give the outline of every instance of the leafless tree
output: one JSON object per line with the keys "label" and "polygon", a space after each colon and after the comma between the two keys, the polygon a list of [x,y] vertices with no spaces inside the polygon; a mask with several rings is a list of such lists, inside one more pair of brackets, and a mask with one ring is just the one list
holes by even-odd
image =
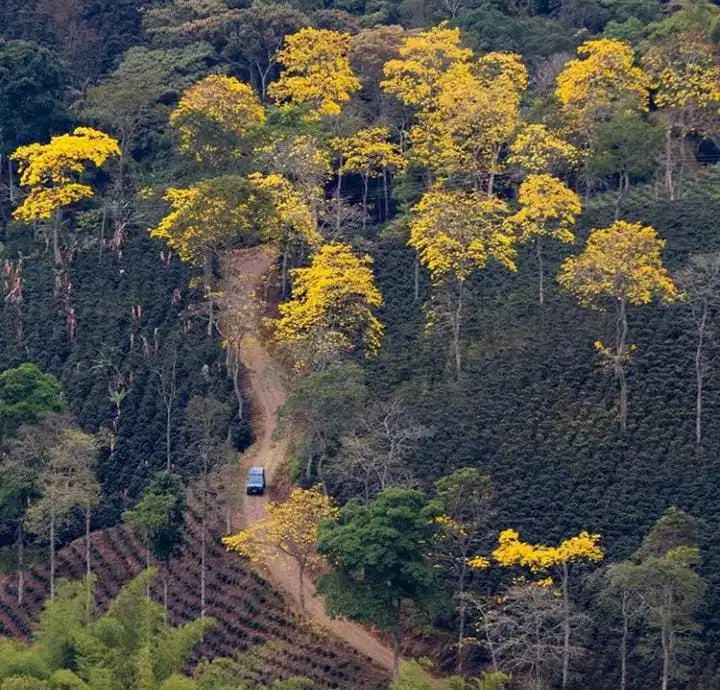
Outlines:
{"label": "leafless tree", "polygon": [[695,427],[697,445],[702,441],[702,422],[704,381],[707,374],[708,364],[704,350],[711,328],[711,323],[715,311],[720,303],[720,251],[715,253],[691,255],[688,264],[676,274],[676,280],[686,296],[685,302],[696,329],[696,343],[694,359],[696,382],[696,420]]}
{"label": "leafless tree", "polygon": [[211,488],[210,481],[211,475],[229,455],[226,430],[230,414],[229,406],[213,398],[206,398],[195,396],[189,402],[185,412],[185,429],[188,443],[187,451],[190,456],[200,463],[201,480],[201,547],[200,551],[201,567],[200,587],[201,617],[205,617],[206,601],[207,539],[207,517],[208,501]]}
{"label": "leafless tree", "polygon": [[342,438],[340,452],[329,461],[324,477],[329,483],[363,497],[368,502],[388,486],[414,486],[416,481],[409,463],[417,450],[420,441],[432,435],[432,430],[413,419],[406,406],[400,399],[373,403],[359,418],[354,430]]}
{"label": "leafless tree", "polygon": [[[562,666],[564,650],[564,627],[565,613],[562,599],[552,587],[530,582],[511,586],[495,607],[487,610],[479,625],[492,645],[493,655],[500,669],[514,676],[525,675],[535,690],[543,690],[550,687],[554,678],[558,676]],[[572,627],[578,629],[587,623],[586,617],[574,612],[571,621]],[[582,647],[572,646],[571,655],[577,657],[583,653]]]}
{"label": "leafless tree", "polygon": [[178,359],[177,347],[173,344],[161,363],[151,370],[155,377],[157,388],[161,396],[165,410],[166,416],[165,432],[166,450],[166,464],[167,470],[171,470],[172,465],[171,452],[171,445],[172,415],[175,405],[177,394],[177,357]]}

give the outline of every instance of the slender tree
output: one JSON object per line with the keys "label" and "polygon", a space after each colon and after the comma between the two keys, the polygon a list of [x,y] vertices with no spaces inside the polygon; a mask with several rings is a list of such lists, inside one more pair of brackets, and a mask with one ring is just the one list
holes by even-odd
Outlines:
{"label": "slender tree", "polygon": [[450,310],[449,317],[452,333],[452,351],[456,377],[460,377],[462,360],[460,345],[460,337],[467,280],[475,270],[484,268],[491,258],[509,270],[515,271],[514,235],[507,227],[506,218],[508,214],[507,204],[496,197],[488,198],[485,193],[448,190],[439,184],[426,193],[413,209],[413,216],[410,222],[410,245],[418,251],[422,263],[428,267],[436,289],[450,295]]}
{"label": "slender tree", "polygon": [[316,546],[319,525],[323,520],[330,524],[336,520],[339,512],[331,498],[324,494],[321,487],[317,486],[307,490],[294,488],[285,502],[279,503],[273,502],[266,506],[267,516],[234,536],[224,537],[223,542],[227,548],[249,558],[255,562],[265,562],[284,556],[289,557],[297,567],[298,581],[298,598],[301,614],[305,614],[305,580],[307,569],[324,563],[324,559],[317,553]]}
{"label": "slender tree", "polygon": [[427,503],[422,493],[416,490],[392,487],[382,492],[375,501],[367,504],[352,500],[341,509],[338,522],[325,521],[320,526],[318,551],[327,558],[334,571],[318,578],[318,590],[325,597],[326,609],[331,616],[341,616],[364,622],[371,622],[393,634],[393,679],[398,680],[401,646],[402,610],[404,602],[411,600],[421,607],[430,605],[437,600],[438,591],[434,571],[426,550],[437,529],[437,506]]}
{"label": "slender tree", "polygon": [[200,615],[204,618],[206,610],[207,522],[208,501],[211,493],[211,476],[230,455],[227,440],[227,430],[230,413],[229,406],[213,398],[194,396],[189,402],[185,410],[185,431],[187,438],[186,452],[191,459],[198,458],[200,465],[201,497],[200,594]]}
{"label": "slender tree", "polygon": [[677,298],[677,290],[662,262],[660,252],[664,244],[652,227],[617,220],[611,227],[591,231],[585,248],[580,255],[565,259],[558,280],[561,286],[576,296],[583,305],[602,309],[607,301],[615,306],[616,330],[614,346],[606,346],[600,340],[595,343],[596,348],[609,362],[620,387],[620,428],[624,433],[627,423],[627,390],[626,367],[630,359],[632,348],[628,340],[627,306],[648,304],[655,296],[668,303]]}
{"label": "slender tree", "polygon": [[441,565],[446,567],[454,581],[454,596],[458,613],[457,672],[462,671],[468,604],[466,593],[475,569],[470,567],[471,554],[477,551],[481,542],[490,528],[491,506],[493,490],[489,476],[483,474],[475,468],[462,468],[435,482],[436,498],[440,504],[443,513],[438,519],[441,528],[438,534],[436,553]]}
{"label": "slender tree", "polygon": [[683,294],[684,300],[696,329],[696,344],[694,358],[696,385],[695,416],[695,429],[696,443],[700,445],[702,438],[704,381],[707,375],[708,361],[705,352],[706,341],[712,331],[712,321],[717,308],[720,304],[720,257],[720,253],[690,255],[688,264],[675,275],[676,281]]}
{"label": "slender tree", "polygon": [[[571,564],[584,561],[591,562],[600,562],[605,554],[598,544],[600,538],[600,534],[590,534],[585,531],[563,541],[556,547],[541,545],[532,545],[519,540],[519,533],[510,529],[502,531],[499,537],[499,545],[493,552],[494,559],[504,567],[518,565],[529,568],[533,572],[546,572],[553,569],[558,571],[561,579],[563,647],[562,654],[562,689],[566,688],[569,680],[571,649],[572,615],[569,593],[569,577]],[[480,566],[485,568],[485,559],[481,556]]]}

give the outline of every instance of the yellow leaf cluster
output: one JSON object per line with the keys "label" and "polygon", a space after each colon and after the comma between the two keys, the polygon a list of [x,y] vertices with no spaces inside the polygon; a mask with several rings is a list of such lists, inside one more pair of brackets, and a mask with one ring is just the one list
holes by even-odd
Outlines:
{"label": "yellow leaf cluster", "polygon": [[510,146],[507,164],[519,166],[529,173],[535,174],[565,165],[571,166],[577,164],[581,158],[581,154],[579,150],[566,141],[558,134],[541,124],[528,124],[521,129]]}
{"label": "yellow leaf cluster", "polygon": [[581,209],[580,197],[560,180],[547,174],[534,174],[528,176],[520,186],[518,196],[520,210],[509,220],[510,224],[518,228],[523,242],[538,236],[551,237],[565,243],[572,243],[575,239],[572,228]]}
{"label": "yellow leaf cluster", "polygon": [[598,300],[609,297],[636,305],[648,304],[655,296],[667,302],[676,299],[678,292],[668,272],[663,265],[660,253],[665,243],[658,237],[654,228],[624,221],[617,221],[608,228],[592,230],[582,254],[567,258],[563,263],[558,280],[561,286],[574,294],[581,302],[590,306],[598,306]]}
{"label": "yellow leaf cluster", "polygon": [[405,161],[398,146],[389,141],[389,129],[385,126],[358,130],[353,136],[332,139],[332,147],[342,154],[342,171],[361,174],[366,177],[374,177],[382,175],[383,171],[389,169],[400,169],[404,167]]}
{"label": "yellow leaf cluster", "polygon": [[605,553],[599,545],[600,535],[582,531],[577,535],[563,541],[558,546],[534,545],[520,541],[518,532],[512,529],[502,531],[499,537],[499,545],[493,552],[493,556],[500,565],[506,567],[517,565],[528,568],[535,573],[545,571],[555,566],[578,561],[583,561],[597,562],[603,559]]}
{"label": "yellow leaf cluster", "polygon": [[584,42],[577,51],[580,58],[569,61],[557,78],[556,96],[569,119],[571,126],[578,130],[587,131],[596,123],[609,120],[616,116],[639,110],[647,110],[650,84],[650,79],[635,63],[634,51],[630,45],[621,41],[603,38]]}
{"label": "yellow leaf cluster", "polygon": [[314,257],[309,267],[292,270],[293,282],[292,299],[280,305],[280,318],[274,322],[275,337],[279,342],[289,345],[313,342],[322,333],[325,343],[331,342],[337,350],[351,350],[360,344],[366,355],[373,355],[379,350],[383,331],[382,325],[373,312],[383,304],[382,296],[375,284],[371,257],[356,255],[349,244],[331,243],[321,247]]}
{"label": "yellow leaf cluster", "polygon": [[252,243],[274,229],[277,221],[273,208],[273,200],[267,189],[239,176],[225,176],[204,181],[185,189],[169,188],[164,197],[171,205],[171,210],[150,233],[153,237],[165,239],[170,247],[177,252],[181,260],[199,265],[205,261],[209,253],[241,240]]}
{"label": "yellow leaf cluster", "polygon": [[278,174],[263,175],[259,173],[254,173],[249,176],[249,180],[257,189],[266,191],[269,195],[274,207],[274,214],[268,217],[268,223],[263,232],[264,236],[272,240],[287,239],[291,237],[302,239],[309,247],[318,247],[322,242],[322,237],[318,231],[310,208],[306,202],[303,195],[284,177]]}
{"label": "yellow leaf cluster", "polygon": [[499,156],[501,147],[510,139],[518,127],[520,96],[527,86],[527,73],[519,55],[507,53],[490,53],[473,62],[455,62],[438,78],[438,92],[435,101],[419,114],[420,126],[411,136],[414,144],[419,144],[420,135],[426,131],[437,132],[440,155],[436,162],[425,161],[444,175],[464,171],[477,175],[487,172],[500,172]]}
{"label": "yellow leaf cluster", "polygon": [[288,555],[304,566],[311,566],[322,564],[322,559],[315,551],[319,523],[324,520],[336,520],[339,515],[339,510],[330,497],[324,494],[320,485],[307,490],[294,488],[285,502],[271,502],[265,506],[266,516],[238,534],[226,537],[222,541],[228,550],[234,551],[248,558],[254,562],[265,562],[277,558],[279,552]]}
{"label": "yellow leaf cluster", "polygon": [[465,281],[473,271],[484,267],[489,259],[493,258],[510,270],[517,270],[514,261],[516,252],[513,245],[515,239],[507,228],[508,206],[501,200],[479,192],[469,192],[461,190],[448,190],[438,184],[429,190],[414,208],[410,224],[410,237],[409,244],[417,250],[424,265],[428,267],[435,282],[440,282],[451,274],[459,281]]}
{"label": "yellow leaf cluster", "polygon": [[486,556],[478,555],[468,560],[468,566],[475,569],[486,569],[490,567],[491,562]]}
{"label": "yellow leaf cluster", "polygon": [[350,100],[351,94],[361,88],[361,84],[353,72],[348,59],[351,38],[350,34],[340,33],[330,30],[311,28],[304,28],[296,33],[286,37],[284,46],[278,55],[278,61],[284,68],[279,80],[270,85],[267,93],[278,102],[288,101],[295,105],[307,103],[312,105],[320,114],[334,116],[341,114],[341,104]]}
{"label": "yellow leaf cluster", "polygon": [[265,111],[252,88],[234,77],[223,75],[210,75],[194,85],[183,94],[177,107],[171,114],[170,122],[180,134],[180,147],[182,151],[193,153],[198,160],[212,159],[218,155],[227,144],[227,136],[242,137],[253,126],[263,123],[265,116]]}
{"label": "yellow leaf cluster", "polygon": [[400,58],[387,61],[384,66],[385,80],[381,82],[381,87],[388,92],[394,94],[406,105],[424,106],[436,96],[438,79],[452,63],[469,60],[472,54],[471,50],[460,47],[461,38],[459,28],[452,29],[443,24],[407,37],[399,49]]}
{"label": "yellow leaf cluster", "polygon": [[117,141],[101,131],[85,127],[78,127],[72,133],[53,137],[48,144],[32,144],[20,147],[10,157],[19,163],[20,185],[29,188],[29,194],[13,214],[16,219],[25,221],[50,219],[56,209],[69,205],[81,199],[94,196],[92,187],[77,182],[76,177],[84,172],[89,163],[101,167],[109,157],[121,155]]}
{"label": "yellow leaf cluster", "polygon": [[651,76],[655,104],[660,108],[678,109],[692,107],[713,109],[716,115],[720,109],[720,63],[716,46],[709,42],[703,31],[688,31],[671,40],[651,46],[643,59],[643,64]]}

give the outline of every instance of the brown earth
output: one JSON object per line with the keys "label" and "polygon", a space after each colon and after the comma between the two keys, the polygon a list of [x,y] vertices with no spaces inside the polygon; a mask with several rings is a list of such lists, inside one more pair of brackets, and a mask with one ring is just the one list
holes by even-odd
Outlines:
{"label": "brown earth", "polygon": [[[253,409],[253,426],[256,431],[256,440],[240,459],[240,470],[244,474],[250,466],[264,466],[268,482],[272,486],[276,472],[285,460],[288,443],[288,438],[275,439],[277,411],[284,401],[286,389],[282,371],[272,358],[267,348],[258,337],[258,328],[254,328],[241,342],[240,357],[246,369]],[[350,645],[385,669],[392,670],[393,652],[364,627],[349,621],[329,618],[325,612],[324,603],[311,582],[305,581],[306,613],[312,620]],[[258,290],[264,278],[274,263],[275,257],[267,247],[236,252],[225,265],[225,290],[244,289]],[[271,581],[292,597],[295,602],[299,601],[298,580],[291,558],[280,556],[266,566]],[[265,496],[242,496],[241,519],[247,526],[262,518],[269,498]]]}

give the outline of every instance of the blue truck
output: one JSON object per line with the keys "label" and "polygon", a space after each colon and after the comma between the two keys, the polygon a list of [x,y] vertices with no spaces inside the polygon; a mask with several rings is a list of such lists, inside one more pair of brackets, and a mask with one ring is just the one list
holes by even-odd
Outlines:
{"label": "blue truck", "polygon": [[260,495],[264,494],[266,486],[266,482],[264,468],[260,467],[251,467],[248,473],[246,485],[246,492],[248,496],[253,494]]}

